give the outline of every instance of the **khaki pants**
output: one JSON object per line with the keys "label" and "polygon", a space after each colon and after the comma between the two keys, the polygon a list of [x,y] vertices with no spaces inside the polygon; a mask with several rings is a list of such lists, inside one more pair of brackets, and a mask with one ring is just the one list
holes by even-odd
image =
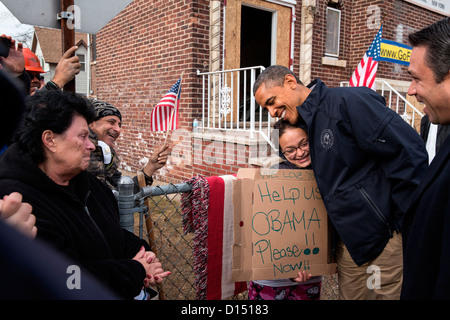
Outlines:
{"label": "khaki pants", "polygon": [[341,300],[396,300],[400,298],[403,274],[402,239],[401,235],[394,232],[394,236],[390,239],[382,253],[375,259],[359,267],[355,264],[346,248],[341,241],[338,247],[337,252],[338,277],[339,285],[339,295]]}

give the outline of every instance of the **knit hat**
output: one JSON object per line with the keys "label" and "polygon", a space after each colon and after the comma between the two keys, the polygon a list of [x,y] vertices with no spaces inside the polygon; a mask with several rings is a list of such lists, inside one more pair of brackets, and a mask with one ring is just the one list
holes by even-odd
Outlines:
{"label": "knit hat", "polygon": [[101,118],[112,115],[117,116],[122,122],[122,119],[120,111],[115,107],[109,103],[102,101],[96,100],[92,100],[92,103],[95,109],[95,113],[96,115],[94,121],[95,121]]}

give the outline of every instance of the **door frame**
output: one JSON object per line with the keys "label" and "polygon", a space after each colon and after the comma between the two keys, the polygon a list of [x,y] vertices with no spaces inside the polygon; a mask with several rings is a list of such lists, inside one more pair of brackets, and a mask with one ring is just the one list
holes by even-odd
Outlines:
{"label": "door frame", "polygon": [[[236,0],[227,2],[225,10],[223,47],[225,51],[223,59],[223,70],[236,69],[240,67],[240,58],[241,6],[243,5],[266,11],[272,12],[272,28],[271,51],[271,64],[280,64],[292,69],[293,59],[293,51],[294,43],[293,30],[295,18],[295,5],[290,2],[255,0]],[[280,12],[285,16],[280,18]]]}

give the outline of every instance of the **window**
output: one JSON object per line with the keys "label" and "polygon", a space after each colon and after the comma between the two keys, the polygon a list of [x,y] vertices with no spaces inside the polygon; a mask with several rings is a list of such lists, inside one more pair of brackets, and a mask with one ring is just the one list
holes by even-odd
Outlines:
{"label": "window", "polygon": [[339,55],[339,51],[340,29],[341,11],[337,9],[331,7],[327,7],[327,16],[326,39],[325,56],[338,57]]}
{"label": "window", "polygon": [[85,55],[80,54],[76,55],[79,57],[80,65],[81,63],[80,71],[84,71],[86,70],[85,67],[86,62],[85,59]]}

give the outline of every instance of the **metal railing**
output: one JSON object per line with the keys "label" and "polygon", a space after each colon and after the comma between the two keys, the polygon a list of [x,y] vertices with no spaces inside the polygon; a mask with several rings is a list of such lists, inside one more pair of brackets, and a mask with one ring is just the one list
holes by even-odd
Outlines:
{"label": "metal railing", "polygon": [[[182,194],[189,195],[192,190],[191,186],[187,183],[161,185],[141,188],[139,192],[134,194],[129,187],[130,180],[125,179],[119,185],[119,192],[116,192],[121,218],[121,225],[126,228],[130,227],[128,223],[129,219],[126,215],[131,216],[133,221],[131,229],[134,233],[147,241],[162,263],[165,270],[169,270],[173,273],[158,287],[160,299],[173,300],[196,300],[196,290],[194,266],[194,235],[190,233],[184,234],[183,229],[181,199]],[[338,300],[338,287],[337,274],[323,276],[321,295],[321,300]],[[248,294],[245,292],[228,299],[248,299]]]}
{"label": "metal railing", "polygon": [[[175,300],[192,300],[196,298],[195,276],[193,267],[194,263],[193,250],[193,234],[184,234],[182,225],[181,198],[181,193],[190,193],[192,189],[190,185],[186,183],[165,185],[140,188],[139,193],[134,193],[132,186],[133,180],[123,176],[119,182],[117,195],[121,226],[137,235],[148,242],[152,250],[163,264],[165,270],[169,270],[173,273],[163,281],[157,288],[160,299]],[[131,226],[129,220],[132,220]]]}
{"label": "metal railing", "polygon": [[202,119],[200,123],[203,129],[216,129],[234,131],[244,131],[249,133],[250,139],[254,139],[256,134],[260,135],[268,142],[270,142],[271,126],[274,121],[271,117],[269,113],[256,104],[253,94],[253,85],[257,77],[265,68],[262,66],[256,66],[244,68],[202,73],[198,70],[197,75],[202,76]]}
{"label": "metal railing", "polygon": [[[417,129],[417,125],[416,120],[420,126],[420,120],[424,114],[420,111],[390,84],[385,80],[376,80],[375,82],[377,91],[385,98],[387,107],[395,111],[408,123],[414,128]],[[341,87],[349,87],[349,81],[339,83]]]}
{"label": "metal railing", "polygon": [[[199,130],[214,129],[229,131],[249,132],[248,133],[250,139],[255,139],[257,135],[272,145],[271,139],[271,133],[273,125],[276,119],[272,119],[269,113],[256,104],[253,94],[253,85],[257,77],[265,68],[262,66],[256,66],[244,68],[234,69],[202,73],[197,69],[197,75],[202,77],[202,117]],[[408,123],[417,130],[423,114],[397,90],[388,82],[384,80],[375,80],[377,91],[385,98],[387,106],[395,111]],[[339,83],[341,87],[345,86],[349,86],[349,81]]]}

